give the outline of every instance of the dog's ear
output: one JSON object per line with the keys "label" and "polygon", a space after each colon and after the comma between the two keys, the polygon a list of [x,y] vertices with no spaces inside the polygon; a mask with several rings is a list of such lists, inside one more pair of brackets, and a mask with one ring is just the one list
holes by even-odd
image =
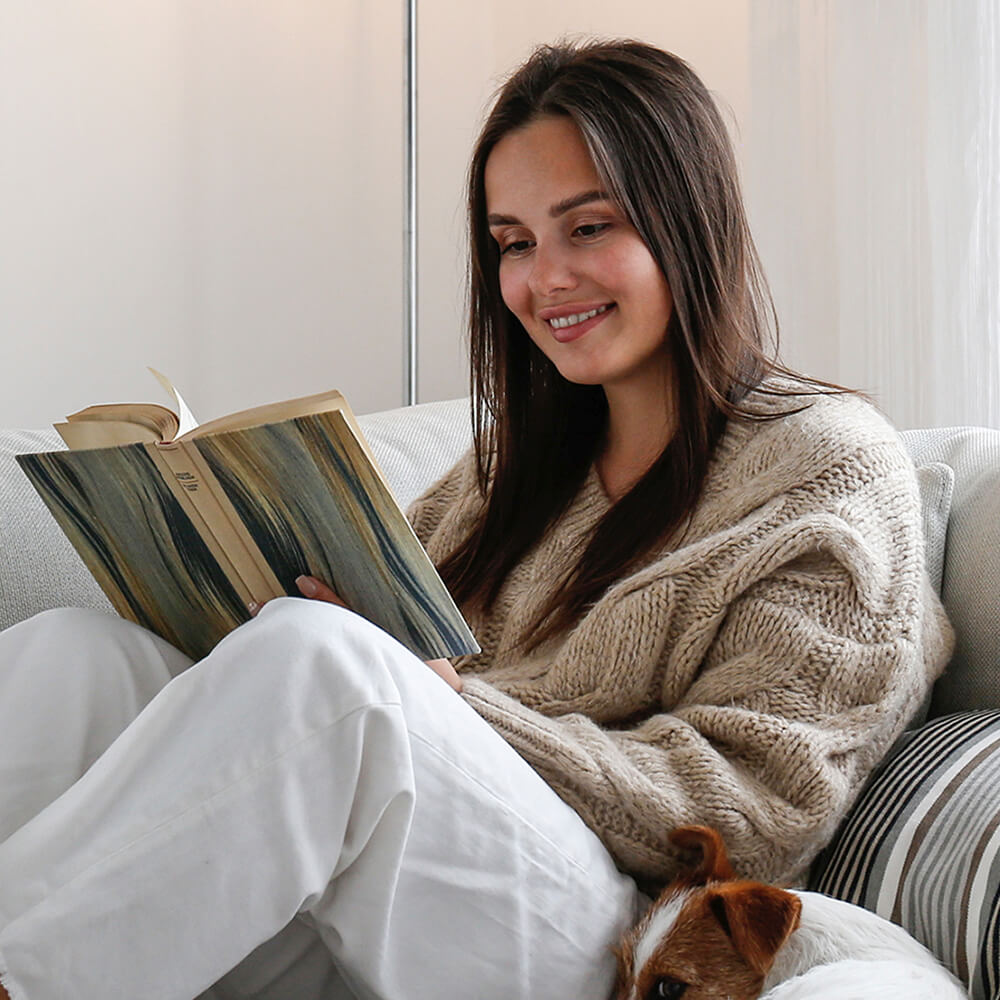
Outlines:
{"label": "dog's ear", "polygon": [[708,907],[732,942],[736,951],[757,974],[766,975],[773,963],[775,956],[792,932],[799,926],[801,902],[797,895],[776,887],[752,882],[732,882],[709,888],[706,899]]}
{"label": "dog's ear", "polygon": [[685,871],[681,876],[683,881],[693,886],[704,885],[711,881],[723,881],[735,878],[735,873],[731,867],[721,835],[714,829],[703,826],[685,826],[674,829],[669,835],[669,840],[677,847],[686,852],[696,853],[700,858],[689,871]]}

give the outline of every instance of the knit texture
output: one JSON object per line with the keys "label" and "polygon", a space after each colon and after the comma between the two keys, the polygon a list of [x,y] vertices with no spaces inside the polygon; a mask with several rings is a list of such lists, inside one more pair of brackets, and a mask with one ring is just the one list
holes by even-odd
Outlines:
{"label": "knit texture", "polygon": [[[919,707],[950,653],[953,635],[926,576],[919,502],[914,468],[895,431],[866,402],[855,396],[821,396],[789,400],[757,393],[749,401],[761,414],[806,405],[804,411],[763,422],[730,422],[712,462],[701,500],[684,529],[640,569],[613,585],[566,635],[527,657],[517,643],[557,581],[564,576],[610,503],[594,470],[563,517],[512,571],[489,613],[466,612],[483,653],[458,661],[467,701],[527,760],[599,836],[620,866],[651,891],[674,875],[677,858],[666,837],[675,825],[708,824],[722,832],[738,872],[768,881],[795,882],[830,837],[869,774]],[[433,559],[439,562],[464,537],[482,503],[470,454],[411,508],[411,520]]]}

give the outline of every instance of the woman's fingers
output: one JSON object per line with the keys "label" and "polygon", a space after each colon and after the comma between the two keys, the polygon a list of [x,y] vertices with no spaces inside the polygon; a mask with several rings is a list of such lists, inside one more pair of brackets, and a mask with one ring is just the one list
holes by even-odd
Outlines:
{"label": "woman's fingers", "polygon": [[[295,582],[301,594],[305,597],[338,605],[344,608],[348,607],[335,591],[322,581],[312,576],[302,575],[297,578]],[[250,601],[248,607],[251,617],[255,617],[263,607],[265,602]]]}
{"label": "woman's fingers", "polygon": [[300,592],[304,596],[311,599],[319,600],[338,605],[342,607],[347,607],[344,601],[337,595],[335,591],[322,581],[312,576],[302,575],[297,578],[295,582]]}

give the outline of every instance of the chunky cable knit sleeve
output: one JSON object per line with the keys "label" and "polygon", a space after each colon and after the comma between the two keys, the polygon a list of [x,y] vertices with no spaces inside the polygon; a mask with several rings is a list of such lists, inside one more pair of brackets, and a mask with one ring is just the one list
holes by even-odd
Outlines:
{"label": "chunky cable knit sleeve", "polygon": [[573,552],[577,529],[554,532],[517,571],[493,613],[474,625],[485,653],[463,664],[466,698],[538,771],[599,835],[621,866],[652,889],[672,875],[675,861],[666,833],[679,823],[705,823],[721,830],[739,871],[768,880],[794,880],[828,839],[865,779],[913,715],[947,658],[952,636],[923,568],[923,545],[914,472],[893,430],[860,400],[819,398],[804,413],[761,424],[734,425],[722,443],[699,506],[680,541],[608,591],[561,644],[519,659],[508,623],[536,603],[532,585]]}

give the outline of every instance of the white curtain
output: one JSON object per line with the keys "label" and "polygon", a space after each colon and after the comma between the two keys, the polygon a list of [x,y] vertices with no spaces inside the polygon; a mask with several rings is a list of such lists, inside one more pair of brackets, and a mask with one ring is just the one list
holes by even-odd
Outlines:
{"label": "white curtain", "polygon": [[809,373],[869,391],[898,427],[981,424],[1000,428],[1000,5],[997,0],[750,0],[749,114],[740,136],[752,223],[778,305],[785,360]]}

